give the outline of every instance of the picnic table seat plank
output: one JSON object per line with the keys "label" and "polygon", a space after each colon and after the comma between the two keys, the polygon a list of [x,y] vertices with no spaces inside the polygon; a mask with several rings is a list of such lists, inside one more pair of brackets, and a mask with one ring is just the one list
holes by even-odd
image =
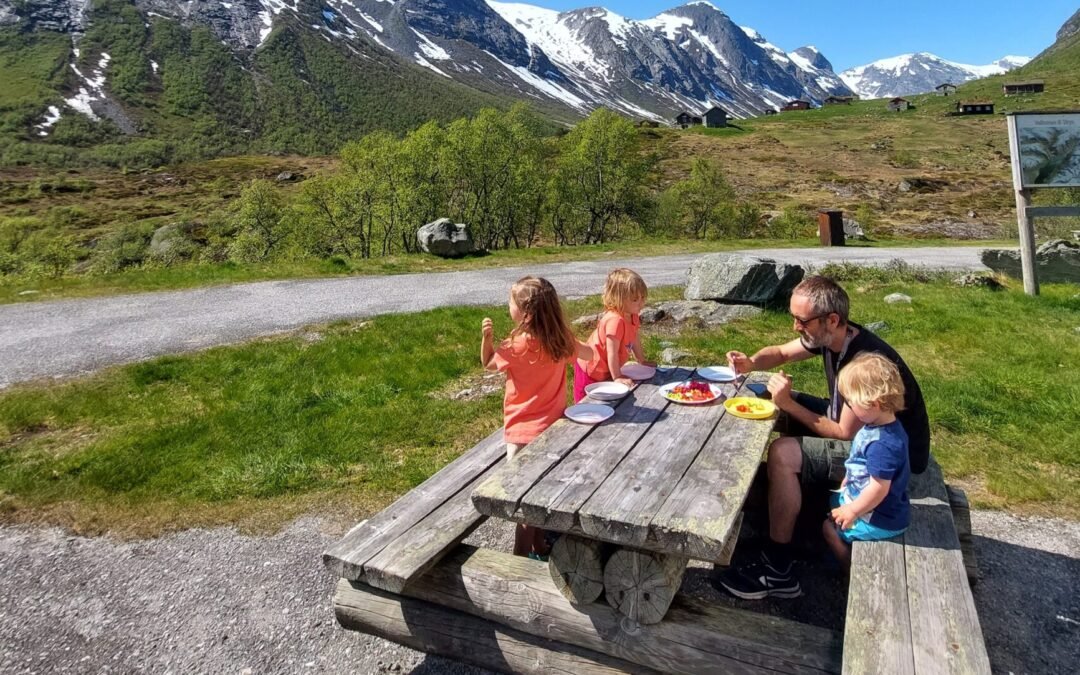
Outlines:
{"label": "picnic table seat plank", "polygon": [[[510,629],[536,635],[669,673],[839,673],[842,641],[841,633],[791,620],[677,596],[664,621],[647,626],[628,619],[604,602],[575,607],[557,591],[544,563],[497,551],[461,545],[403,590],[404,595],[480,617]],[[344,580],[339,583],[334,605],[339,614],[356,585]]]}
{"label": "picnic table seat plank", "polygon": [[[482,474],[503,460],[506,454],[502,428],[500,428],[382,511],[355,527],[338,542],[323,554],[324,564],[334,575],[353,580],[363,580],[364,565],[404,532],[416,525],[471,483],[475,477]],[[476,514],[482,523],[482,514]]]}
{"label": "picnic table seat plank", "polygon": [[[739,517],[747,493],[757,471],[775,422],[768,420],[751,420],[725,414],[672,493],[650,522],[650,538],[668,550],[701,560],[720,561],[724,556],[730,533]],[[747,377],[737,393],[741,396],[750,392],[746,385],[767,382],[768,373],[756,372]]]}
{"label": "picnic table seat plank", "polygon": [[440,655],[498,672],[531,673],[538,675],[593,675],[652,674],[658,671],[585,649],[513,629],[488,620],[422,600],[379,591],[363,584],[341,579],[334,597],[336,617],[343,627],[375,635],[421,651]]}
{"label": "picnic table seat plank", "polygon": [[887,673],[901,675],[915,673],[903,543],[902,536],[892,540],[865,542],[858,542],[853,546],[844,634],[843,670],[846,675],[862,675],[868,673]]}
{"label": "picnic table seat plank", "polygon": [[602,425],[595,430],[584,446],[580,445],[523,496],[519,504],[520,518],[533,525],[562,532],[580,531],[577,521],[577,511],[591,496],[656,420],[670,402],[660,394],[659,387],[669,382],[687,379],[693,372],[682,368],[662,373],[658,372],[649,382],[639,384],[624,403],[617,408],[614,420],[619,423]]}
{"label": "picnic table seat plank", "polygon": [[854,542],[844,641],[844,672],[852,674],[868,672],[893,672],[903,674],[990,674],[990,665],[968,581],[947,492],[940,467],[932,457],[925,472],[913,476],[908,488],[911,502],[911,524],[903,536],[882,542]]}
{"label": "picnic table seat plank", "polygon": [[[687,469],[697,457],[704,443],[726,411],[721,404],[707,405],[669,405],[649,429],[646,435],[635,445],[578,512],[580,527],[589,536],[638,548],[650,541],[650,524],[659,509],[671,494]],[[723,385],[725,395],[732,396],[736,390],[731,384]]]}
{"label": "picnic table seat plank", "polygon": [[967,580],[967,574],[941,469],[936,461],[931,461],[924,473],[913,477],[910,492],[912,507],[911,525],[904,535],[904,543],[908,596],[915,667],[916,674],[957,673],[990,673],[990,666],[977,613]]}
{"label": "picnic table seat plank", "polygon": [[459,543],[487,518],[475,510],[471,498],[472,490],[502,467],[506,462],[497,462],[417,524],[407,530],[364,564],[364,581],[377,588],[392,592],[400,592],[405,585],[435,564],[451,549]]}

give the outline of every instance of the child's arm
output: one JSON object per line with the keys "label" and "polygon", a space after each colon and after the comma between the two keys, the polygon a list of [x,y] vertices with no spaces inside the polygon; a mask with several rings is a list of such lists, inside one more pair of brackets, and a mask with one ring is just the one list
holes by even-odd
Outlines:
{"label": "child's arm", "polygon": [[633,386],[633,380],[623,376],[621,372],[621,364],[619,362],[620,341],[618,337],[614,336],[606,336],[607,355],[607,359],[609,370],[612,380],[624,384],[629,387]]}
{"label": "child's arm", "polygon": [[834,521],[843,529],[850,529],[857,518],[874,509],[883,501],[888,494],[892,481],[871,476],[869,482],[856,499],[848,504],[844,504],[832,510],[831,514]]}
{"label": "child's arm", "polygon": [[646,359],[644,352],[639,339],[639,340],[632,344],[632,351],[637,362],[644,365],[652,366],[656,366],[657,364]]}
{"label": "child's arm", "polygon": [[576,342],[577,349],[576,358],[583,361],[588,362],[594,358],[594,351],[590,345],[580,341]]}
{"label": "child's arm", "polygon": [[494,362],[495,351],[493,339],[493,326],[491,318],[483,318],[482,323],[481,362],[486,371],[495,371],[497,368]]}

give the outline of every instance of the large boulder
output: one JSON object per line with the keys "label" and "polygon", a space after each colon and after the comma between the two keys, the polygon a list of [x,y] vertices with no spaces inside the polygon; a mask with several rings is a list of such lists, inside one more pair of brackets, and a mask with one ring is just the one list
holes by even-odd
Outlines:
{"label": "large boulder", "polygon": [[442,218],[422,226],[417,233],[417,240],[422,251],[438,256],[449,258],[460,257],[475,252],[476,248],[471,232],[468,226],[464,224],[454,224],[447,218]]}
{"label": "large boulder", "polygon": [[684,296],[688,300],[717,300],[722,302],[764,305],[786,303],[792,290],[802,279],[805,273],[803,267],[778,262],[772,259],[738,254],[719,254],[706,255],[693,263],[689,271]]}
{"label": "large boulder", "polygon": [[[1049,240],[1037,248],[1035,257],[1036,273],[1039,282],[1048,283],[1080,283],[1080,245],[1063,239]],[[981,252],[981,259],[984,265],[997,272],[1016,278],[1022,278],[1022,268],[1019,250],[988,249]]]}
{"label": "large boulder", "polygon": [[[689,322],[711,327],[728,323],[737,319],[748,318],[760,314],[763,310],[756,306],[740,304],[725,304],[713,301],[691,300],[661,302],[654,307],[656,313],[664,319],[670,318],[674,323],[684,323]],[[642,323],[647,323],[644,309],[641,314]]]}

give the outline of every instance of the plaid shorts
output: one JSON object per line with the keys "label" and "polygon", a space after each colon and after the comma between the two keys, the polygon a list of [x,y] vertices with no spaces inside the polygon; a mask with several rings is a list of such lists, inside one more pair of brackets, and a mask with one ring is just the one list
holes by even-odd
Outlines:
{"label": "plaid shorts", "polygon": [[846,474],[845,463],[850,453],[851,442],[839,440],[808,436],[796,437],[800,445],[803,457],[800,479],[803,485],[809,485],[823,483],[840,483]]}

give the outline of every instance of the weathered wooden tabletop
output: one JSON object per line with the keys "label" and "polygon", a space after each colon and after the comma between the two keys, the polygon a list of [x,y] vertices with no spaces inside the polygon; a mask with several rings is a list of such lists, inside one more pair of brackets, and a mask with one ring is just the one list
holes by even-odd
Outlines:
{"label": "weathered wooden tabletop", "polygon": [[[684,405],[668,401],[658,392],[662,384],[691,378],[692,370],[674,368],[638,385],[625,399],[614,403],[615,417],[599,425],[582,425],[562,418],[475,489],[472,499],[477,510],[484,514],[627,546],[711,561],[719,558],[727,536],[739,514],[776,420],[748,420],[727,414],[721,400],[707,405]],[[735,383],[722,385],[725,396],[753,396],[746,384],[766,382],[767,373],[755,372]]]}

